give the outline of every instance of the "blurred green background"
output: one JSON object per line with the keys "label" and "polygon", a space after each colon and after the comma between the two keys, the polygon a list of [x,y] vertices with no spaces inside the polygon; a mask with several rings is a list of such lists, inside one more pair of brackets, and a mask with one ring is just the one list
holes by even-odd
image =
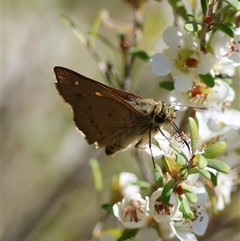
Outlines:
{"label": "blurred green background", "polygon": [[[94,60],[88,51],[73,34],[70,29],[61,23],[59,15],[64,14],[70,17],[85,33],[89,30],[98,12],[102,9],[108,9],[111,17],[118,21],[129,23],[133,21],[132,11],[123,1],[117,0],[70,0],[66,1],[62,0],[43,1],[39,0],[11,0],[2,3],[2,101],[1,105],[2,137],[2,156],[1,185],[2,193],[1,224],[4,241],[19,241],[23,240],[38,241],[86,240],[91,233],[99,213],[89,162],[90,157],[98,158],[104,178],[104,194],[102,199],[103,203],[108,201],[109,195],[108,189],[113,175],[120,171],[129,171],[137,174],[141,179],[141,173],[131,151],[120,153],[112,157],[107,157],[102,149],[96,150],[94,145],[89,146],[84,139],[76,130],[70,109],[62,100],[55,89],[52,68],[57,65],[67,67],[96,80],[106,83]],[[139,46],[153,54],[162,49],[161,35],[164,28],[173,22],[171,10],[166,2],[158,3],[150,0],[146,7],[143,22],[143,38]],[[159,79],[151,74],[150,63],[145,63],[138,60],[133,68],[131,91],[143,96],[161,100],[165,100],[167,92],[156,89]],[[121,67],[121,59],[101,43],[97,42],[96,46],[103,60],[111,60],[117,67]],[[101,25],[100,33],[107,36],[117,45],[118,41],[117,33]],[[235,214],[239,206],[222,213],[229,219]],[[235,83],[235,89],[239,90],[239,85]],[[234,106],[238,106],[237,99]],[[114,224],[118,222],[114,219]],[[150,166],[151,161],[148,157]]]}

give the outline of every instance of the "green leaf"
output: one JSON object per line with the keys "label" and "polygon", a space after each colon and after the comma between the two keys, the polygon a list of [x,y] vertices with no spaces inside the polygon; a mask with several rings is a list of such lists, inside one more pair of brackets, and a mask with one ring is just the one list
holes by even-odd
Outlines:
{"label": "green leaf", "polygon": [[103,185],[102,178],[102,174],[100,169],[99,164],[97,160],[92,158],[89,163],[90,163],[90,165],[92,172],[94,180],[95,188],[96,192],[100,193],[102,191]]}
{"label": "green leaf", "polygon": [[181,166],[187,165],[186,164],[186,159],[181,155],[180,154],[176,154],[176,159],[175,160],[177,163],[178,164]]}
{"label": "green leaf", "polygon": [[187,11],[183,4],[183,1],[181,0],[168,0],[169,3],[173,9],[176,14],[176,15],[180,16],[186,21],[188,20]]}
{"label": "green leaf", "polygon": [[201,175],[209,180],[211,179],[211,175],[210,174],[207,170],[198,168],[199,167],[195,167],[195,168],[190,169],[189,174],[197,173],[201,174]]}
{"label": "green leaf", "polygon": [[109,204],[102,204],[101,208],[102,206],[102,210],[103,209],[110,213],[113,213],[113,205]]}
{"label": "green leaf", "polygon": [[207,86],[212,88],[213,86],[214,88],[215,83],[214,78],[210,75],[212,74],[207,73],[209,74],[201,75],[200,73],[199,77]]}
{"label": "green leaf", "polygon": [[193,152],[194,152],[197,146],[198,140],[198,127],[195,121],[192,117],[189,117],[188,120],[189,128],[191,139],[191,145]]}
{"label": "green leaf", "polygon": [[217,175],[211,172],[209,172],[211,176],[210,181],[211,179],[211,181],[214,186],[217,186]]}
{"label": "green leaf", "polygon": [[225,151],[226,147],[226,143],[224,142],[219,142],[215,143],[207,147],[207,148],[203,154],[204,157],[208,159],[213,159],[218,156],[222,154]]}
{"label": "green leaf", "polygon": [[160,83],[159,86],[164,89],[169,90],[169,91],[174,90],[174,82],[170,81],[164,81]]}
{"label": "green leaf", "polygon": [[98,32],[103,19],[103,16],[107,13],[109,12],[104,9],[101,10],[100,10],[95,18],[91,28],[90,32],[93,33],[97,34]]}
{"label": "green leaf", "polygon": [[189,204],[185,198],[182,198],[180,206],[180,208],[179,208],[181,212],[182,212],[184,217],[188,219],[192,219],[194,218],[194,214],[191,210]]}
{"label": "green leaf", "polygon": [[195,21],[200,23],[200,21],[198,17],[192,14],[188,14],[190,13],[187,14],[188,18],[190,18],[194,20],[195,20]]}
{"label": "green leaf", "polygon": [[139,229],[128,229],[124,230],[124,231],[121,237],[116,240],[118,241],[132,241],[133,239],[136,235]]}
{"label": "green leaf", "polygon": [[184,25],[184,29],[189,32],[198,32],[202,30],[202,24],[198,22],[194,21],[187,21]]}
{"label": "green leaf", "polygon": [[208,163],[208,167],[210,167],[220,172],[227,174],[230,172],[230,169],[228,165],[222,161],[221,161],[214,159],[207,159]]}
{"label": "green leaf", "polygon": [[208,1],[206,0],[201,0],[201,1],[202,15],[205,16],[207,12],[208,6]]}
{"label": "green leaf", "polygon": [[182,167],[180,170],[181,176],[182,178],[186,179],[187,178],[189,173],[187,167]]}
{"label": "green leaf", "polygon": [[198,167],[201,169],[205,168],[207,166],[207,162],[208,163],[206,158],[202,155],[198,155]]}
{"label": "green leaf", "polygon": [[221,78],[221,80],[230,86],[233,84],[233,80],[230,78]]}
{"label": "green leaf", "polygon": [[139,180],[135,182],[132,182],[132,185],[140,186],[139,187],[148,189],[151,188],[151,184],[150,183],[146,181]]}
{"label": "green leaf", "polygon": [[218,23],[214,22],[213,24],[213,28],[219,30],[223,32],[232,38],[234,38],[234,31],[230,26],[225,23]]}
{"label": "green leaf", "polygon": [[175,180],[171,179],[164,187],[162,193],[162,204],[165,206],[167,206],[169,202],[171,194],[172,194],[175,183]]}
{"label": "green leaf", "polygon": [[61,15],[61,21],[71,29],[75,35],[80,41],[83,45],[88,46],[89,42],[88,40],[80,28],[68,17],[64,15]]}
{"label": "green leaf", "polygon": [[104,36],[100,34],[92,32],[88,32],[90,38],[91,36],[91,39],[95,39],[94,38],[98,39],[111,49],[116,53],[119,54],[120,52],[118,48],[110,41]]}
{"label": "green leaf", "polygon": [[238,0],[226,0],[224,1],[230,4],[230,5],[238,11],[240,11],[240,1]]}
{"label": "green leaf", "polygon": [[139,49],[135,47],[131,47],[128,51],[127,53],[136,57],[142,60],[147,61],[151,58],[150,55],[149,55],[143,50]]}
{"label": "green leaf", "polygon": [[159,165],[155,164],[155,169],[153,170],[154,176],[154,177],[156,184],[157,188],[162,187],[163,187],[163,176],[161,168],[160,169]]}
{"label": "green leaf", "polygon": [[185,195],[189,202],[194,203],[197,201],[197,196],[191,187],[190,185],[189,187],[189,185],[185,183],[182,183],[180,184]]}
{"label": "green leaf", "polygon": [[172,149],[176,151],[177,153],[182,154],[182,151],[180,147],[175,143],[171,142],[169,145]]}

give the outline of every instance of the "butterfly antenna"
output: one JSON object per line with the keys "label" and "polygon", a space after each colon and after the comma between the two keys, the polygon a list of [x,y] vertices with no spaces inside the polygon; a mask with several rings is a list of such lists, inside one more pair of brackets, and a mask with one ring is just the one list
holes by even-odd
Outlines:
{"label": "butterfly antenna", "polygon": [[185,139],[177,126],[174,122],[170,122],[172,127],[174,128],[174,129],[185,144],[187,147],[190,153],[190,149],[189,145]]}
{"label": "butterfly antenna", "polygon": [[155,162],[153,155],[153,154],[151,146],[152,145],[151,140],[151,131],[149,127],[149,147],[151,155],[154,168],[155,172],[156,171],[156,167]]}

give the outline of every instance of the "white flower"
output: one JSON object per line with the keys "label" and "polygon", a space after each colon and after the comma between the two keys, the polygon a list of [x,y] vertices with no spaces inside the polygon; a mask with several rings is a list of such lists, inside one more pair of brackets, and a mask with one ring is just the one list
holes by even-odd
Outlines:
{"label": "white flower", "polygon": [[231,193],[234,189],[237,183],[238,176],[237,171],[238,170],[234,169],[227,174],[222,173],[218,173],[217,178],[217,185],[214,189],[215,193],[217,197],[217,206],[216,204],[217,210],[222,211],[225,207],[226,204],[230,204],[231,200]]}
{"label": "white flower", "polygon": [[195,216],[195,217],[192,221],[192,230],[195,234],[199,235],[203,235],[206,231],[209,220],[209,218],[204,206],[208,200],[208,195],[204,186],[201,182],[197,182],[196,185],[197,202],[193,204],[191,203],[190,202],[190,207],[193,212]]}
{"label": "white flower", "polygon": [[114,214],[119,220],[123,225],[126,228],[132,228],[130,229],[140,228],[144,227],[148,225],[148,215],[147,211],[148,199],[146,196],[146,200],[142,198],[140,194],[137,193],[126,196],[121,202],[116,203],[113,207],[113,210]]}
{"label": "white flower", "polygon": [[218,30],[215,32],[210,40],[210,46],[215,56],[218,60],[212,67],[213,71],[212,73],[213,75],[217,75],[224,74],[228,76],[233,76],[235,72],[235,67],[239,66],[240,62],[239,52],[240,50],[240,28],[239,28],[235,30],[235,37],[233,40],[232,38],[221,31]]}
{"label": "white flower", "polygon": [[114,176],[112,180],[112,185],[114,188],[114,189],[118,188],[116,189],[121,192],[121,194],[123,197],[133,193],[139,193],[140,191],[140,190],[139,186],[131,184],[137,181],[138,179],[136,175],[132,173],[126,172],[121,172],[121,173]]}
{"label": "white flower", "polygon": [[182,92],[177,90],[173,90],[169,93],[168,97],[168,101],[171,103],[182,105],[195,106],[200,106],[213,107],[222,103],[229,101],[229,98],[231,95],[233,100],[234,98],[234,92],[232,88],[227,84],[221,80],[216,78],[215,83],[215,87],[211,88],[200,82],[195,82],[189,90],[185,92]]}
{"label": "white flower", "polygon": [[223,111],[217,106],[214,107],[216,108],[209,108],[208,110],[204,111],[198,111],[197,110],[196,115],[198,119],[199,127],[199,135],[201,140],[204,140],[209,139],[222,133],[223,133],[230,128],[237,130],[239,130],[240,128],[240,111],[232,109],[228,109]]}
{"label": "white flower", "polygon": [[196,182],[196,187],[192,190],[195,190],[197,195],[197,202],[193,204],[189,203],[190,207],[193,212],[195,216],[195,218],[191,220],[187,220],[183,219],[184,220],[176,221],[174,222],[175,232],[176,237],[183,241],[193,241],[197,240],[194,234],[200,235],[204,234],[206,230],[208,225],[209,219],[207,212],[205,210],[204,206],[205,204],[208,200],[208,196],[206,190],[204,186],[201,182]]}
{"label": "white flower", "polygon": [[235,188],[238,182],[238,173],[237,168],[236,168],[239,157],[236,153],[235,150],[239,148],[240,143],[239,142],[239,137],[238,133],[234,130],[230,130],[221,137],[226,143],[227,147],[227,149],[222,155],[218,157],[218,159],[224,161],[231,169],[231,170],[228,174],[220,173],[217,174],[217,184],[214,188],[215,193],[217,197],[217,210],[221,211],[225,208],[225,204],[230,204],[231,200],[231,193]]}
{"label": "white flower", "polygon": [[163,188],[160,188],[151,194],[149,201],[149,209],[148,213],[153,217],[156,222],[169,222],[173,220],[179,220],[182,218],[182,214],[183,213],[179,212],[179,201],[177,195],[174,193],[171,194],[170,200],[168,205],[166,206],[165,207],[162,203],[162,192]]}
{"label": "white flower", "polygon": [[176,231],[175,234],[178,239],[182,241],[197,241],[197,240],[196,236],[192,233],[192,221],[190,220],[181,220],[183,221],[175,222],[174,225]]}
{"label": "white flower", "polygon": [[218,30],[214,33],[210,41],[210,46],[212,49],[214,53],[215,57],[224,63],[232,63],[234,67],[238,66],[240,62],[239,54],[240,46],[240,28],[235,29],[235,38],[233,39],[229,36],[222,32],[223,31]]}
{"label": "white flower", "polygon": [[192,232],[192,221],[190,220],[181,220],[183,221],[175,222],[174,221],[174,226],[176,230],[176,232],[175,234],[178,239],[182,241],[197,241],[197,239],[193,233]]}
{"label": "white flower", "polygon": [[171,73],[175,81],[174,84],[175,89],[180,91],[184,91],[188,90],[191,86],[195,78],[200,74],[205,74],[209,73],[213,65],[216,60],[214,56],[209,53],[205,54],[200,48],[199,40],[194,37],[192,33],[187,32],[183,32],[177,27],[170,27],[164,30],[163,39],[166,44],[169,48],[163,50],[163,54],[157,54],[153,55],[152,60],[152,71],[155,75],[159,76],[163,76]]}

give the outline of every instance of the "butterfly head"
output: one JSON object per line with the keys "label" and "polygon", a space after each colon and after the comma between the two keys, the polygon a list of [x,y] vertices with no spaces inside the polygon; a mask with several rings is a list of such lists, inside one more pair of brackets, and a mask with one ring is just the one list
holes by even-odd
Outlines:
{"label": "butterfly head", "polygon": [[176,111],[177,111],[174,107],[163,102],[158,102],[158,104],[156,106],[155,111],[154,120],[157,124],[161,124],[168,121],[169,122],[171,123],[176,117]]}

